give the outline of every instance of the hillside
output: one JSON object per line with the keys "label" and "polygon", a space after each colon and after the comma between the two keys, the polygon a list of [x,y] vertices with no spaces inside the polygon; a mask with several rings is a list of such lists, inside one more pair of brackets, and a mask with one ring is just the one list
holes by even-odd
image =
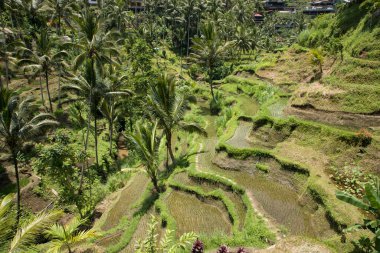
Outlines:
{"label": "hillside", "polygon": [[[0,36],[0,82],[0,252],[42,252],[97,253],[112,252],[141,253],[243,253],[298,252],[307,253],[380,252],[380,187],[380,4],[378,0],[355,1],[338,4],[338,13],[307,17],[300,12],[265,12],[261,2],[236,0],[228,1],[147,1],[142,4],[118,0],[82,2],[68,0],[6,1],[0,4]],[[302,10],[308,1],[298,0],[285,2]],[[252,19],[252,13],[264,13],[264,22]],[[353,224],[364,224],[356,229],[350,229]]]}

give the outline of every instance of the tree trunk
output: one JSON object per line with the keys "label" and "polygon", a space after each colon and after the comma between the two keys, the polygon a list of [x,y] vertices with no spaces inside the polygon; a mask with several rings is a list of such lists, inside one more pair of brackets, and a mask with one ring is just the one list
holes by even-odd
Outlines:
{"label": "tree trunk", "polygon": [[16,181],[17,194],[16,199],[17,199],[16,204],[17,208],[16,219],[16,229],[18,228],[21,212],[21,202],[20,185],[19,174],[17,157],[17,153],[16,151],[12,151],[12,157],[14,165]]}
{"label": "tree trunk", "polygon": [[45,79],[46,83],[47,91],[49,102],[50,112],[53,113],[53,108],[50,94],[49,85],[48,71],[46,69],[45,74]]}
{"label": "tree trunk", "polygon": [[40,88],[41,100],[44,107],[46,107],[45,105],[44,94],[43,96],[43,91],[42,80],[41,75],[40,73],[39,80]]}
{"label": "tree trunk", "polygon": [[9,87],[9,71],[8,60],[6,60],[5,63],[5,71],[6,83],[8,89]]}
{"label": "tree trunk", "polygon": [[112,119],[109,123],[109,136],[110,134],[109,141],[109,153],[112,158],[112,149],[113,133],[113,126]]}
{"label": "tree trunk", "polygon": [[189,55],[189,47],[190,39],[189,35],[190,27],[190,14],[188,17],[187,33],[187,58]]}
{"label": "tree trunk", "polygon": [[[82,192],[84,176],[85,168],[85,163],[84,160],[81,168],[80,183],[78,191],[78,194],[81,194]],[[87,131],[86,132],[85,146],[84,147],[85,153],[87,152],[88,144],[89,135],[90,127],[90,115],[88,115]]]}
{"label": "tree trunk", "polygon": [[207,73],[208,77],[208,80],[209,84],[212,97],[213,100],[215,100],[215,97],[213,87],[213,83],[211,74],[212,72],[210,67]]}
{"label": "tree trunk", "polygon": [[61,108],[61,67],[59,67],[58,74],[58,103],[57,108]]}
{"label": "tree trunk", "polygon": [[215,100],[215,95],[214,94],[212,80],[209,80],[210,92],[211,90],[212,99]]}
{"label": "tree trunk", "polygon": [[99,167],[98,154],[98,145],[97,126],[97,122],[96,115],[94,115],[94,133],[95,147],[95,151],[96,165],[97,169]]}
{"label": "tree trunk", "polygon": [[58,14],[58,18],[57,33],[59,35],[61,35],[61,13]]}
{"label": "tree trunk", "polygon": [[155,189],[156,189],[157,193],[161,192],[160,191],[158,184],[158,181],[156,176],[151,176],[151,179]]}
{"label": "tree trunk", "polygon": [[169,154],[173,165],[175,163],[175,159],[172,148],[172,133],[169,131],[168,130],[166,135],[167,139],[167,148],[169,152]]}

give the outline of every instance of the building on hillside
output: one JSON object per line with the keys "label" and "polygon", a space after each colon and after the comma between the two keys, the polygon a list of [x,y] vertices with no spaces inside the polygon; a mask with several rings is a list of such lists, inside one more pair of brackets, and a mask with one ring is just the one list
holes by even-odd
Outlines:
{"label": "building on hillside", "polygon": [[129,3],[129,10],[133,11],[134,12],[139,12],[143,11],[145,6],[144,7],[144,3],[143,0],[130,0],[128,1]]}
{"label": "building on hillside", "polygon": [[255,23],[260,23],[264,22],[264,16],[262,14],[258,13],[254,13],[253,18]]}
{"label": "building on hillside", "polygon": [[286,8],[286,4],[284,0],[266,0],[264,3],[264,9],[268,11],[272,11],[283,10]]}
{"label": "building on hillside", "polygon": [[98,1],[96,0],[88,0],[88,3],[91,5],[97,5],[98,3]]}
{"label": "building on hillside", "polygon": [[330,13],[335,13],[336,11],[335,4],[336,6],[337,0],[314,0],[308,4],[310,5],[308,6],[304,9],[303,13],[307,15],[316,15]]}
{"label": "building on hillside", "polygon": [[316,15],[330,13],[335,13],[336,11],[335,6],[331,5],[327,5],[329,6],[309,6],[304,9],[303,12],[306,15]]}
{"label": "building on hillside", "polygon": [[335,0],[320,0],[316,1],[313,1],[309,4],[312,6],[333,6],[337,3],[336,2]]}

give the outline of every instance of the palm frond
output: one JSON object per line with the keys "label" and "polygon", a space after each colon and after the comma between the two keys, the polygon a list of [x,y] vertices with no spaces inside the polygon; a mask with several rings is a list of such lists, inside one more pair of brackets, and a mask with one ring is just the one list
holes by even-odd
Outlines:
{"label": "palm frond", "polygon": [[41,213],[32,221],[25,226],[18,229],[16,234],[11,243],[9,252],[11,253],[21,251],[25,251],[29,250],[29,248],[34,242],[37,236],[39,235],[53,223],[62,216],[63,212],[61,211],[54,211]]}
{"label": "palm frond", "polygon": [[185,123],[181,122],[180,125],[181,130],[191,133],[196,133],[200,134],[204,136],[207,136],[207,134],[206,130],[197,124],[193,123]]}

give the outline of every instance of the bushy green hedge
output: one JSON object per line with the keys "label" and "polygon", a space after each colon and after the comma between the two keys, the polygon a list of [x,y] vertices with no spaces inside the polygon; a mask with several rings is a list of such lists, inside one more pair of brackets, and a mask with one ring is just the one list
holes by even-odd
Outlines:
{"label": "bushy green hedge", "polygon": [[188,173],[189,177],[194,178],[198,180],[210,182],[210,183],[219,185],[223,186],[227,188],[227,190],[240,194],[244,194],[245,190],[245,189],[241,187],[231,180],[227,178],[214,174],[196,171],[197,170],[188,170]]}

